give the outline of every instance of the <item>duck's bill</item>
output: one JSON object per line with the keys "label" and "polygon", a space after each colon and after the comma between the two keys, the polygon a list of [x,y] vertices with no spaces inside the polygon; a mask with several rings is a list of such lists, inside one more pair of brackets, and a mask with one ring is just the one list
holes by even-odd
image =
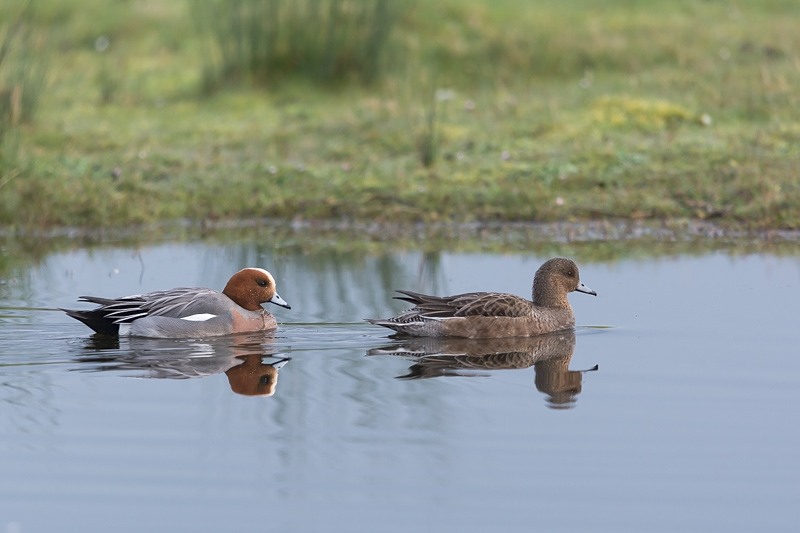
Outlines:
{"label": "duck's bill", "polygon": [[578,287],[575,289],[577,292],[581,292],[583,293],[592,295],[597,296],[597,293],[582,283],[580,283]]}
{"label": "duck's bill", "polygon": [[291,307],[279,294],[275,293],[273,297],[268,302],[288,309],[291,309]]}

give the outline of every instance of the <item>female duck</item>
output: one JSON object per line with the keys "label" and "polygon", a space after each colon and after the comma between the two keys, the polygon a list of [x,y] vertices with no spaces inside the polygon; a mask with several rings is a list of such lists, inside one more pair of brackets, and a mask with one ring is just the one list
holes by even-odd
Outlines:
{"label": "female duck", "polygon": [[571,260],[563,258],[555,258],[547,261],[536,272],[533,280],[532,301],[511,294],[488,292],[476,292],[442,297],[426,295],[406,290],[396,291],[404,295],[396,298],[412,303],[416,306],[395,317],[384,319],[367,319],[370,323],[386,327],[405,335],[421,337],[455,337],[478,338],[525,337],[573,328],[575,323],[574,313],[567,298],[569,292],[576,291],[597,296],[595,292],[580,282],[578,266]]}

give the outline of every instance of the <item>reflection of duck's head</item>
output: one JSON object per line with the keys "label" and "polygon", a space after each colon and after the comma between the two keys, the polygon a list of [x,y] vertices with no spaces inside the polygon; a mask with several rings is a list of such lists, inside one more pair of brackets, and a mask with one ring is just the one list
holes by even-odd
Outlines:
{"label": "reflection of duck's head", "polygon": [[571,371],[568,367],[570,358],[555,358],[541,361],[535,364],[535,385],[537,390],[548,395],[547,402],[548,406],[555,409],[568,409],[574,406],[578,395],[582,389],[582,371]]}
{"label": "reflection of duck's head", "polygon": [[236,357],[243,362],[225,371],[232,391],[238,394],[249,396],[272,396],[276,391],[279,369],[290,359],[284,358],[274,363],[268,364],[263,363],[261,355],[248,355]]}

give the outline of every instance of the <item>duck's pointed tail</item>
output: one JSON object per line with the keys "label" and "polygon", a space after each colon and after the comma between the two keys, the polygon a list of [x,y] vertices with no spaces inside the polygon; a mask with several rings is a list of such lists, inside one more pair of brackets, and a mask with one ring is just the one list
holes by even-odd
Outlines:
{"label": "duck's pointed tail", "polygon": [[95,310],[75,310],[59,308],[69,316],[82,322],[93,330],[99,334],[111,336],[118,336],[119,332],[119,324],[105,317],[104,314],[100,313]]}

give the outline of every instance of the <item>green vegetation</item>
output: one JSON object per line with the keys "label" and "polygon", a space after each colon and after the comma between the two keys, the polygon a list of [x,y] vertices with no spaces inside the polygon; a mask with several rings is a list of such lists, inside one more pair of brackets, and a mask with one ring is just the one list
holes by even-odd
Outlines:
{"label": "green vegetation", "polygon": [[[346,28],[329,57],[321,56],[327,13],[278,46],[274,62],[250,69],[258,27],[233,7],[225,20],[219,5],[280,7],[281,2],[103,2],[99,0],[39,0],[32,29],[50,38],[49,86],[41,96],[36,121],[20,124],[18,158],[0,160],[0,224],[7,226],[120,226],[176,219],[213,220],[247,218],[376,220],[385,222],[544,221],[612,219],[699,219],[755,228],[800,228],[800,59],[800,3],[790,0],[612,2],[542,0],[526,5],[510,0],[391,1],[392,13],[374,17],[361,29]],[[244,52],[224,51],[225,34],[242,34]],[[345,14],[353,2],[329,0],[318,4]],[[14,6],[0,5],[0,28],[7,28]],[[380,46],[369,40],[370,29],[380,28]]]}
{"label": "green vegetation", "polygon": [[256,85],[269,86],[287,76],[302,75],[317,82],[326,83],[344,79],[351,73],[368,82],[373,81],[380,71],[382,52],[390,35],[396,12],[388,0],[218,0],[199,0],[188,4],[201,34],[210,37],[208,52],[204,57],[203,86],[208,91],[223,85],[246,81]]}
{"label": "green vegetation", "polygon": [[17,153],[18,131],[21,126],[32,121],[36,113],[45,82],[44,35],[31,29],[34,16],[32,4],[26,3],[14,12],[8,12],[6,24],[0,25],[0,170],[5,174],[0,181],[0,187],[14,175]]}

